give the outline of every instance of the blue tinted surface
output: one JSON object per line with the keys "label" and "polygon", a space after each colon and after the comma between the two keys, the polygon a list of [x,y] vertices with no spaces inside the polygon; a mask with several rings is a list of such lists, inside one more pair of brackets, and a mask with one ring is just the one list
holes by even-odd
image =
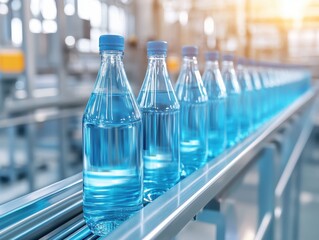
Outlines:
{"label": "blue tinted surface", "polygon": [[207,61],[206,63],[205,70],[203,76],[203,82],[207,92],[208,98],[208,112],[207,116],[208,120],[208,153],[209,157],[214,157],[218,155],[224,151],[226,146],[226,90],[217,61]]}
{"label": "blue tinted surface", "polygon": [[237,143],[239,139],[240,133],[240,113],[239,109],[240,105],[240,95],[238,94],[228,94],[227,101],[226,100],[227,105],[226,118],[227,128],[226,126],[227,142],[227,146],[229,147]]}
{"label": "blue tinted surface", "polygon": [[186,176],[190,174],[205,164],[207,159],[207,102],[191,103],[187,101],[180,101],[181,109],[181,158],[183,174]]}
{"label": "blue tinted surface", "polygon": [[183,65],[180,72],[176,86],[176,93],[177,97],[180,102],[181,112],[181,119],[180,123],[181,131],[181,151],[182,177],[185,177],[189,175],[205,164],[207,160],[208,148],[208,129],[207,120],[208,100],[207,93],[199,72],[196,57],[184,56],[183,61]]}
{"label": "blue tinted surface", "polygon": [[226,114],[226,98],[220,98],[218,99],[210,99],[208,102],[208,120],[209,118],[208,126],[209,124],[208,130],[209,128],[208,135],[208,141],[209,151],[208,153],[210,157],[214,157],[218,155],[224,151],[225,150],[226,142],[226,118],[225,120]]}
{"label": "blue tinted surface", "polygon": [[144,171],[144,201],[149,202],[154,200],[176,184],[180,180],[179,141],[179,130],[180,112],[178,103],[176,101],[174,92],[170,91],[141,91],[138,100],[141,108],[143,123],[143,149]]}
{"label": "blue tinted surface", "polygon": [[240,130],[241,132],[240,125],[241,120],[240,117],[240,110],[243,106],[242,107],[240,103],[241,99],[241,92],[239,84],[233,66],[233,62],[224,61],[223,64],[222,75],[226,88],[227,95],[226,104],[226,124],[227,146],[230,147],[238,142],[240,138]]}
{"label": "blue tinted surface", "polygon": [[237,69],[237,75],[239,83],[241,88],[240,117],[241,121],[240,124],[241,132],[241,136],[244,137],[248,136],[252,129],[253,125],[253,113],[254,109],[252,107],[254,94],[253,93],[253,88],[250,76],[247,71],[242,67],[244,66],[239,65]]}
{"label": "blue tinted surface", "polygon": [[108,95],[104,93],[92,93],[86,108],[83,118],[83,136],[84,158],[83,183],[83,211],[85,220],[92,232],[98,235],[106,235],[142,207],[142,186],[141,143],[141,131],[142,123],[140,117],[136,113],[130,94],[116,94]]}
{"label": "blue tinted surface", "polygon": [[258,128],[260,126],[262,119],[262,108],[263,108],[262,104],[263,98],[262,87],[260,81],[259,75],[252,69],[250,69],[250,75],[252,80],[253,90],[253,99],[252,103],[253,113],[253,119],[254,129]]}

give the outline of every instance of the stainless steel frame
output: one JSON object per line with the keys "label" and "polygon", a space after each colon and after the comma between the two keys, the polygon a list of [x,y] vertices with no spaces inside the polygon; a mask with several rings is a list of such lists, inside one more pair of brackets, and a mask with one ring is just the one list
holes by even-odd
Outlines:
{"label": "stainless steel frame", "polygon": [[[240,174],[244,174],[247,167],[261,158],[273,158],[277,153],[288,159],[286,166],[280,174],[278,185],[271,165],[264,166],[265,171],[272,174],[274,181],[272,185],[263,189],[267,195],[267,199],[260,203],[262,209],[256,239],[263,239],[273,231],[274,215],[274,198],[279,199],[289,180],[298,160],[304,145],[309,137],[312,127],[309,118],[317,91],[312,90],[303,95],[289,107],[270,120],[249,137],[217,158],[212,160],[204,167],[183,180],[155,201],[145,207],[108,236],[106,239],[171,239],[209,203],[230,186]],[[32,236],[33,238],[54,239],[60,236],[74,239],[87,237],[94,238],[89,231],[82,218],[81,200],[82,186],[81,174],[79,174],[55,184],[0,206],[0,237],[6,239],[17,238],[24,239]],[[283,151],[284,147],[279,147],[282,143],[280,135],[290,138],[295,138],[291,151]],[[284,131],[290,123],[293,129],[295,125],[301,127],[298,131]],[[286,132],[290,134],[286,136],[281,133]],[[221,220],[220,227],[224,225]],[[276,205],[281,201],[276,200]]]}

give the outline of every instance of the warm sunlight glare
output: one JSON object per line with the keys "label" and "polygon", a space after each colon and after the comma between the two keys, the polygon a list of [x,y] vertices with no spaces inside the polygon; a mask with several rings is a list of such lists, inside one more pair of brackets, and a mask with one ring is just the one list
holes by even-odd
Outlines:
{"label": "warm sunlight glare", "polygon": [[280,14],[282,18],[289,19],[302,19],[304,11],[304,9],[307,4],[308,0],[280,0]]}

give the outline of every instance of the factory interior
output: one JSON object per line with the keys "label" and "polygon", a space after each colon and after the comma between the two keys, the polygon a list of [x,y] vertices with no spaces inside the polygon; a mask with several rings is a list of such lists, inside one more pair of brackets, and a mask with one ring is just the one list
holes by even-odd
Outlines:
{"label": "factory interior", "polygon": [[[186,240],[190,239],[245,240],[255,239],[296,240],[310,240],[319,239],[318,217],[319,209],[319,0],[75,0],[0,0],[0,239],[97,239],[85,224],[82,212],[82,171],[83,167],[82,118],[100,68],[99,37],[104,34],[116,34],[125,37],[125,47],[123,59],[125,72],[135,98],[139,95],[148,65],[147,41],[163,40],[168,42],[166,63],[171,83],[175,86],[183,64],[182,47],[186,45],[199,46],[198,66],[201,76],[205,70],[205,52],[214,50],[220,53],[231,53],[238,57],[285,67],[288,73],[300,68],[311,75],[311,85],[254,132],[189,176],[140,211],[104,239],[171,239]],[[280,94],[279,99],[286,99],[288,95]]]}

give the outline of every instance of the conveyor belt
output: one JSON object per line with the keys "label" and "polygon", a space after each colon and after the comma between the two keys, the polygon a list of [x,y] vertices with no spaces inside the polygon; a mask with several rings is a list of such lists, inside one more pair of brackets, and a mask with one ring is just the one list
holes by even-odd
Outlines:
{"label": "conveyor belt", "polygon": [[[260,152],[269,141],[275,141],[278,134],[289,122],[304,121],[308,120],[315,93],[314,91],[309,91],[257,131],[240,143],[209,163],[203,168],[183,180],[155,201],[145,207],[108,236],[111,239],[168,239],[176,235],[205,205],[219,193],[254,160],[254,156]],[[37,238],[44,239],[97,239],[91,234],[82,217],[82,182],[81,173],[72,177],[0,206],[0,239],[33,239]],[[311,126],[305,122],[305,126],[296,136],[301,136],[304,142]]]}

